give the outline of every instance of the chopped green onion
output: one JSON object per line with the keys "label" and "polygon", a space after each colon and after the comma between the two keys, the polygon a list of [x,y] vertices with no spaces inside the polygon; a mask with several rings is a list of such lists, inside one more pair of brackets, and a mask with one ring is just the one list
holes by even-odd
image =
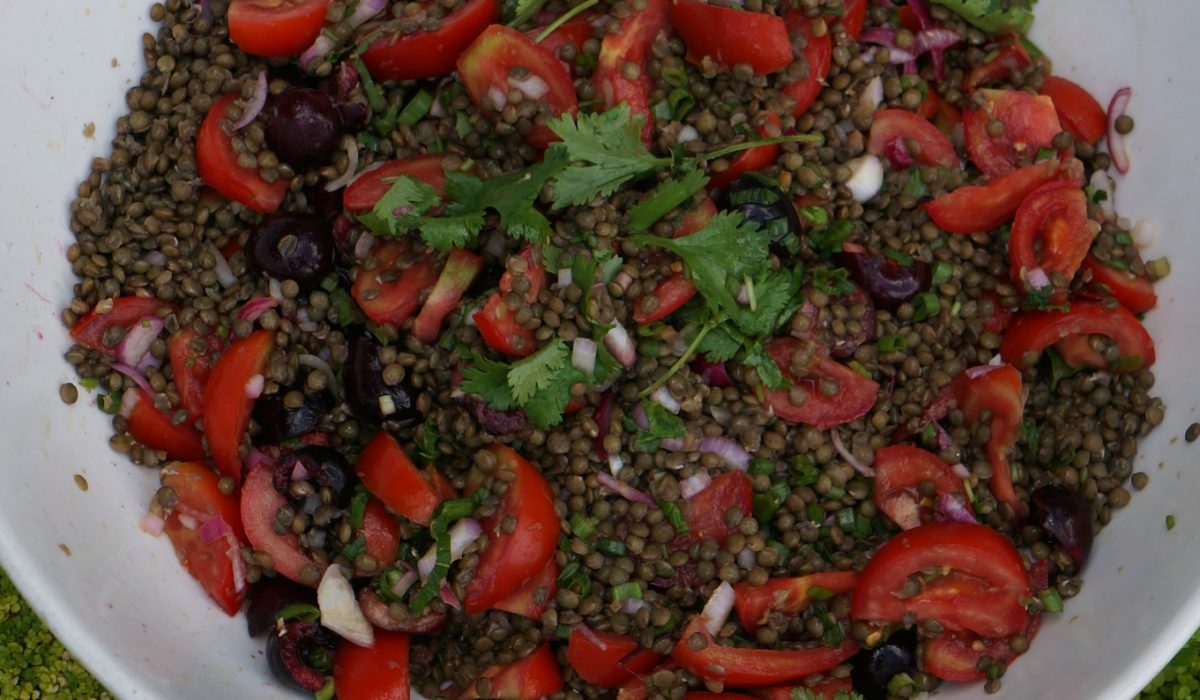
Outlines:
{"label": "chopped green onion", "polygon": [[487,489],[481,488],[470,498],[445,501],[438,505],[434,512],[430,530],[435,542],[436,559],[425,583],[412,599],[409,606],[413,614],[420,614],[440,591],[441,585],[449,570],[451,556],[449,530],[451,524],[471,515],[488,493]]}
{"label": "chopped green onion", "polygon": [[838,486],[834,486],[827,490],[824,496],[830,499],[842,499],[845,495],[845,488]]}
{"label": "chopped green onion", "polygon": [[808,588],[807,594],[809,597],[819,601],[825,601],[833,598],[836,594],[835,592],[826,588],[817,585],[813,585]]}
{"label": "chopped green onion", "polygon": [[695,106],[696,102],[694,98],[690,92],[683,88],[675,88],[669,94],[667,100],[669,104],[671,117],[676,120],[681,120],[689,114]]}
{"label": "chopped green onion", "polygon": [[1124,246],[1129,246],[1133,244],[1133,240],[1130,231],[1121,230],[1114,235],[1114,239],[1117,244]]}
{"label": "chopped green onion", "polygon": [[97,398],[97,408],[107,415],[115,415],[119,412],[122,396],[122,392],[118,391],[114,391],[106,394],[100,394]]}
{"label": "chopped green onion", "polygon": [[559,639],[568,639],[574,626],[560,624],[555,629],[555,636]]}
{"label": "chopped green onion", "polygon": [[764,493],[755,494],[753,498],[753,512],[757,521],[762,524],[770,521],[791,493],[791,487],[785,482],[778,482],[772,484],[768,490]]}
{"label": "chopped green onion", "polygon": [[580,571],[581,566],[578,561],[572,561],[562,570],[558,578],[558,582],[560,586],[566,587],[574,576]]}
{"label": "chopped green onion", "polygon": [[1058,591],[1052,587],[1038,592],[1038,596],[1042,604],[1044,611],[1052,613],[1058,613],[1063,611],[1063,601]]}
{"label": "chopped green onion", "polygon": [[919,295],[914,299],[916,307],[914,311],[913,319],[919,322],[936,315],[940,310],[940,303],[936,294],[932,292],[926,292]]}
{"label": "chopped green onion", "polygon": [[420,90],[408,103],[398,115],[398,119],[399,123],[412,127],[428,114],[433,104],[433,97],[427,90]]}
{"label": "chopped green onion", "polygon": [[819,206],[804,206],[799,211],[799,215],[807,221],[818,226],[825,226],[828,222],[828,214],[824,208]]}
{"label": "chopped green onion", "polygon": [[898,250],[890,248],[885,248],[883,252],[884,256],[904,266],[910,266],[913,261],[912,257]]}
{"label": "chopped green onion", "polygon": [[949,281],[953,275],[953,265],[947,261],[937,260],[932,267],[932,277],[931,281],[933,285],[940,285]]}
{"label": "chopped green onion", "polygon": [[857,360],[850,360],[847,364],[852,369],[861,375],[869,379],[873,377],[873,373],[865,366]]}
{"label": "chopped green onion", "polygon": [[1164,257],[1146,262],[1146,269],[1149,276],[1152,281],[1156,281],[1169,275],[1171,270],[1169,259]]}
{"label": "chopped green onion", "polygon": [[1040,147],[1036,153],[1035,162],[1038,162],[1055,158],[1057,154],[1052,148],[1044,147]]}
{"label": "chopped green onion", "polygon": [[1118,357],[1114,362],[1110,363],[1109,370],[1113,372],[1128,372],[1135,371],[1141,368],[1142,364],[1142,358],[1138,355],[1124,356]]}
{"label": "chopped green onion", "polygon": [[844,531],[852,530],[854,527],[856,519],[855,509],[848,507],[838,510],[836,516],[839,527]]}
{"label": "chopped green onion", "polygon": [[329,295],[329,300],[333,309],[339,325],[346,326],[353,324],[357,321],[359,311],[357,306],[350,294],[345,290],[341,288],[336,288]]}
{"label": "chopped green onion", "polygon": [[888,353],[905,351],[907,348],[907,341],[905,337],[899,334],[890,334],[882,336],[878,340],[878,348],[880,352]]}
{"label": "chopped green onion", "polygon": [[360,531],[358,535],[351,543],[345,544],[339,554],[352,562],[359,556],[366,552],[367,544],[365,534]]}
{"label": "chopped green onion", "polygon": [[362,529],[365,514],[365,510],[370,496],[369,492],[360,485],[356,489],[349,510],[349,523],[353,531],[357,532]]}
{"label": "chopped green onion", "polygon": [[643,593],[639,581],[630,581],[611,588],[611,596],[614,601],[622,601],[630,599],[642,599]]}
{"label": "chopped green onion", "polygon": [[755,475],[759,474],[770,475],[775,472],[775,465],[772,460],[764,459],[755,459],[751,461],[748,472]]}
{"label": "chopped green onion", "polygon": [[667,501],[659,501],[658,504],[668,522],[672,524],[679,535],[683,536],[687,535],[689,531],[686,522],[678,505],[675,503]]}
{"label": "chopped green onion", "polygon": [[817,503],[813,502],[808,504],[806,507],[806,516],[809,521],[814,523],[818,523],[824,520],[825,512],[823,508]]}
{"label": "chopped green onion", "polygon": [[916,685],[912,678],[906,673],[902,672],[896,674],[888,681],[886,689],[889,696],[906,697],[905,690],[911,688],[915,688]]}
{"label": "chopped green onion", "polygon": [[572,533],[577,537],[584,539],[588,539],[596,532],[595,528],[590,519],[580,513],[576,512],[572,514],[569,522]]}
{"label": "chopped green onion", "polygon": [[1173,514],[1168,514],[1165,519],[1165,524],[1168,531],[1173,530],[1176,525],[1176,516]]}
{"label": "chopped green onion", "polygon": [[1130,265],[1123,260],[1112,258],[1105,263],[1108,267],[1119,270],[1126,271],[1130,271]]}
{"label": "chopped green onion", "polygon": [[623,542],[611,539],[602,538],[596,542],[596,549],[600,552],[614,556],[624,556],[627,552],[627,547]]}
{"label": "chopped green onion", "polygon": [[661,80],[670,86],[676,88],[681,88],[685,87],[689,84],[689,80],[685,70],[676,66],[664,66],[661,71],[660,76]]}
{"label": "chopped green onion", "polygon": [[335,683],[331,677],[320,690],[315,693],[314,700],[334,700],[336,696]]}
{"label": "chopped green onion", "polygon": [[311,604],[305,603],[296,603],[285,607],[275,614],[275,619],[285,621],[298,620],[311,623],[320,619],[320,612],[319,608]]}
{"label": "chopped green onion", "polygon": [[958,317],[962,307],[962,302],[956,299],[953,303],[951,307],[950,312],[952,317]]}
{"label": "chopped green onion", "polygon": [[97,379],[93,377],[87,377],[79,380],[78,383],[80,386],[88,390],[93,390],[99,386],[99,383]]}
{"label": "chopped green onion", "polygon": [[792,470],[795,474],[795,480],[798,485],[803,485],[810,486],[818,480],[820,473],[810,457],[806,454],[799,454],[792,458],[791,463]]}

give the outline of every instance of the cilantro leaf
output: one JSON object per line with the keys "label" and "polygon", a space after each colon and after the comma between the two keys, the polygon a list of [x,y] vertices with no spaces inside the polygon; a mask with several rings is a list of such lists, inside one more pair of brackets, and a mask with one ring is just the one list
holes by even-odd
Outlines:
{"label": "cilantro leaf", "polygon": [[689,170],[682,178],[665,180],[658,185],[639,202],[629,209],[629,232],[634,233],[641,233],[646,231],[665,215],[691,198],[694,194],[702,189],[709,180],[700,169]]}
{"label": "cilantro leaf", "polygon": [[542,389],[535,394],[523,405],[527,418],[537,427],[544,430],[563,421],[563,411],[571,398],[570,389],[573,384],[586,381],[586,377],[579,370],[567,366],[553,375]]}
{"label": "cilantro leaf", "polygon": [[635,441],[635,450],[642,452],[653,452],[657,451],[660,441],[669,438],[683,438],[686,434],[686,429],[681,418],[671,413],[657,401],[647,400],[643,404],[647,420],[648,428],[639,432]]}
{"label": "cilantro leaf", "polygon": [[802,302],[799,292],[803,273],[801,268],[790,271],[783,270],[769,271],[747,284],[747,288],[752,291],[751,298],[753,303],[748,307],[743,305],[738,314],[732,317],[743,334],[752,337],[760,337],[770,335],[785,321],[789,319]]}
{"label": "cilantro leaf", "polygon": [[848,220],[837,220],[824,227],[810,233],[809,240],[811,248],[823,259],[829,259],[842,250],[842,245],[854,232],[854,224]]}
{"label": "cilantro leaf", "polygon": [[[511,18],[505,23],[512,27],[519,27],[527,22],[540,12],[546,3],[546,0],[516,0],[511,5]],[[510,8],[506,6],[506,14]]]}
{"label": "cilantro leaf", "polygon": [[371,210],[359,216],[359,221],[374,233],[382,235],[395,235],[409,231],[414,224],[414,219],[428,211],[441,202],[441,196],[433,187],[411,176],[399,176]]}
{"label": "cilantro leaf", "polygon": [[932,0],[934,4],[943,6],[955,13],[979,29],[990,34],[1003,34],[1011,32],[1023,34],[1029,30],[1034,18],[1030,8],[1036,0],[1027,0],[1023,2],[1012,2],[1006,3],[1001,0]]}
{"label": "cilantro leaf", "polygon": [[784,376],[772,357],[766,350],[762,342],[756,341],[747,347],[742,360],[744,365],[755,369],[763,383],[769,389],[778,389],[786,387],[790,384]]}
{"label": "cilantro leaf", "polygon": [[517,405],[508,381],[509,365],[482,357],[476,357],[474,365],[463,369],[464,380],[460,386],[464,392],[477,394],[492,407],[498,410],[509,410]]}
{"label": "cilantro leaf", "polygon": [[609,196],[622,185],[634,178],[671,164],[671,159],[654,157],[641,141],[642,119],[640,115],[634,116],[627,105],[623,104],[603,112],[579,115],[576,119],[566,114],[548,124],[549,128],[563,141],[553,144],[547,152],[547,157],[564,157],[572,163],[554,178],[554,208],[585,204],[597,196]]}
{"label": "cilantro leaf", "polygon": [[517,403],[522,405],[527,404],[534,395],[548,387],[554,379],[554,373],[566,366],[569,352],[565,342],[556,338],[535,353],[512,364],[507,374],[507,382]]}
{"label": "cilantro leaf", "polygon": [[732,359],[742,347],[744,340],[743,336],[735,330],[731,329],[728,324],[722,324],[711,329],[701,341],[696,351],[703,354],[710,362],[723,362]]}
{"label": "cilantro leaf", "polygon": [[418,455],[427,462],[435,462],[442,456],[437,445],[440,436],[437,427],[437,422],[429,418],[419,429],[415,431],[414,442]]}

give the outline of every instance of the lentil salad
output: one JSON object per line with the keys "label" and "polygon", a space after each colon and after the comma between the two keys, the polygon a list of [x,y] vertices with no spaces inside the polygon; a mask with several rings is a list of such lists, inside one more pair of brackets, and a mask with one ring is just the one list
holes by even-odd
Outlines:
{"label": "lentil salad", "polygon": [[[797,8],[636,3],[582,11],[546,31],[569,7],[503,8],[503,19],[527,33],[493,25],[501,8],[464,30],[482,3],[381,7],[321,5],[316,34],[281,49],[238,37],[252,3],[154,6],[161,35],[145,39],[150,70],[130,93],[111,157],[97,162],[73,209],[77,298],[63,314],[78,343],[67,356],[115,416],[112,446],[145,466],[166,466],[145,527],[167,532],[188,568],[231,615],[249,594],[248,621],[262,633],[280,679],[326,696],[367,697],[385,687],[476,697],[604,696],[603,687],[674,697],[758,686],[905,696],[947,680],[982,679],[995,691],[1009,661],[1027,648],[1042,610],[1055,613],[1078,588],[1092,533],[1126,503],[1136,439],[1163,420],[1161,403],[1151,398],[1153,347],[1134,315],[1148,310],[1166,261],[1140,262],[1130,227],[1105,208],[1103,172],[1114,159],[1091,144],[1133,126],[1128,116],[1072,106],[1045,84],[1050,63],[955,4],[894,8],[803,2]],[[971,541],[999,531],[993,564],[1015,555],[1008,587],[961,560],[914,564],[885,593],[912,605],[880,610],[886,542],[930,537],[953,549],[968,519]],[[422,75],[399,74],[371,49],[443,30],[471,35]],[[784,31],[785,52],[738,45],[741,19]],[[932,606],[956,589],[988,614],[969,620]],[[695,32],[716,14],[736,31],[715,47]],[[573,33],[546,58],[541,45],[569,27]],[[402,657],[409,674],[371,672]],[[976,192],[1005,205],[979,210]],[[1021,7],[1001,15],[1020,31]]]}

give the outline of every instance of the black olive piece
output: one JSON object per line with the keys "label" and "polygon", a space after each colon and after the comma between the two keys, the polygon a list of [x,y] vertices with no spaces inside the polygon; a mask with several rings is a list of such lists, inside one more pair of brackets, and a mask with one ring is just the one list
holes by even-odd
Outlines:
{"label": "black olive piece", "polygon": [[[397,384],[388,386],[383,380],[383,367],[378,355],[380,346],[369,333],[363,333],[350,342],[350,351],[344,367],[344,377],[346,400],[352,412],[361,420],[376,424],[386,420],[402,427],[408,427],[418,422],[422,417],[416,406],[416,391],[407,377]],[[385,404],[389,409],[388,415],[384,415]]]}
{"label": "black olive piece", "polygon": [[272,476],[275,489],[291,499],[290,488],[297,465],[301,465],[308,476],[304,479],[314,483],[319,487],[328,487],[332,493],[332,504],[339,507],[347,505],[351,497],[350,476],[352,469],[348,461],[337,451],[331,448],[313,445],[283,455],[276,461]]}
{"label": "black olive piece", "polygon": [[270,106],[270,113],[265,131],[267,143],[275,154],[283,161],[294,166],[306,166],[326,161],[337,147],[342,130],[342,120],[333,102],[327,94],[316,89],[291,87],[273,99]]}
{"label": "black olive piece", "polygon": [[249,236],[245,248],[248,262],[251,268],[280,280],[294,280],[304,291],[314,288],[333,270],[335,245],[331,224],[315,216],[287,213],[269,215]]}
{"label": "black olive piece", "polygon": [[931,266],[922,260],[913,260],[910,265],[903,265],[883,255],[874,255],[864,252],[843,251],[835,255],[835,262],[849,271],[851,278],[867,292],[877,307],[893,311],[905,302],[930,289],[932,278]]}
{"label": "black olive piece", "polygon": [[1092,509],[1088,502],[1077,492],[1061,485],[1048,485],[1036,489],[1031,495],[1033,508],[1029,519],[1048,533],[1070,553],[1075,562],[1077,572],[1081,570],[1089,558],[1094,536],[1094,527]]}
{"label": "black olive piece", "polygon": [[269,667],[275,677],[286,686],[299,690],[314,692],[321,690],[325,685],[333,667],[333,658],[337,643],[335,635],[317,624],[298,621],[285,622],[282,631],[273,631],[268,635],[266,643],[266,654]]}
{"label": "black olive piece", "polygon": [[754,174],[747,174],[739,177],[724,190],[718,199],[717,206],[722,210],[740,212],[746,220],[755,222],[762,229],[770,233],[772,242],[779,243],[790,236],[797,235],[800,229],[799,216],[790,198],[777,186]]}
{"label": "black olive piece", "polygon": [[276,629],[276,615],[285,608],[297,604],[317,604],[313,589],[302,586],[281,576],[264,578],[250,588],[246,612],[247,630],[250,637],[257,637]]}
{"label": "black olive piece", "polygon": [[333,398],[327,391],[316,394],[304,394],[302,403],[295,408],[287,406],[284,400],[287,390],[282,388],[279,392],[263,395],[255,402],[253,418],[259,429],[257,442],[261,444],[277,444],[315,430],[323,417],[333,409]]}
{"label": "black olive piece", "polygon": [[866,700],[886,700],[888,682],[896,675],[902,673],[913,674],[916,670],[916,654],[917,636],[914,630],[906,629],[895,632],[884,642],[872,649],[862,649],[851,660],[851,677],[854,689]]}

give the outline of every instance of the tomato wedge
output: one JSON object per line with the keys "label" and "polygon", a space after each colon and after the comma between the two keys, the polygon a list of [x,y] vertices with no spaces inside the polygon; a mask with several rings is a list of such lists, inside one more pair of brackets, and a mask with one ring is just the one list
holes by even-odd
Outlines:
{"label": "tomato wedge", "polygon": [[[681,666],[702,679],[724,683],[728,686],[743,688],[778,685],[826,671],[850,658],[859,649],[848,637],[837,647],[818,647],[810,649],[778,650],[721,646],[705,626],[701,615],[695,615],[689,622],[672,653],[672,658]],[[701,649],[692,641],[698,637],[706,642]]]}
{"label": "tomato wedge", "polygon": [[[576,115],[578,111],[577,97],[570,75],[559,59],[546,48],[537,44],[528,36],[512,28],[496,24],[483,31],[458,59],[457,67],[466,91],[478,108],[493,121],[498,121],[508,105],[508,91],[515,87],[538,106],[539,112],[530,131],[524,134],[525,143],[542,150],[558,139],[545,123],[564,114]],[[517,81],[509,73],[518,68],[526,69],[529,76]]]}
{"label": "tomato wedge", "polygon": [[806,17],[803,10],[795,9],[784,14],[783,19],[789,32],[803,35],[806,41],[802,54],[807,66],[807,74],[802,78],[782,88],[780,93],[796,101],[791,114],[797,118],[807,111],[819,95],[823,88],[831,66],[832,56],[832,44],[828,31],[818,37],[813,34],[813,24],[815,20]]}
{"label": "tomato wedge", "polygon": [[175,305],[153,297],[128,296],[118,297],[103,301],[73,324],[70,330],[70,335],[74,341],[89,348],[110,354],[115,353],[115,347],[104,346],[103,339],[110,327],[121,327],[127,331],[133,324],[148,316],[157,316],[164,310],[172,311],[176,309]]}
{"label": "tomato wedge", "polygon": [[428,526],[435,508],[444,500],[428,475],[421,472],[410,460],[397,440],[385,430],[380,430],[363,448],[357,464],[357,472],[365,487],[394,512],[420,525]]}
{"label": "tomato wedge", "polygon": [[483,258],[471,252],[456,248],[450,252],[444,267],[420,312],[413,323],[412,335],[428,345],[435,342],[440,334],[443,321],[457,306],[484,265]]}
{"label": "tomato wedge", "polygon": [[1072,158],[1066,165],[1054,160],[1042,161],[996,178],[982,185],[963,186],[921,205],[937,226],[950,233],[967,234],[989,231],[1010,221],[1026,197],[1037,188],[1076,171],[1082,176],[1082,164]]}
{"label": "tomato wedge", "polygon": [[171,542],[178,558],[190,574],[198,581],[213,600],[231,617],[238,615],[246,596],[245,565],[241,557],[241,545],[226,526],[221,532],[210,525],[215,519],[199,522],[175,509],[166,516],[163,530]]}
{"label": "tomato wedge", "polygon": [[589,684],[606,688],[618,688],[627,683],[638,679],[656,667],[664,656],[642,647],[633,637],[588,629],[581,623],[572,629],[568,638],[567,660],[580,678]]}
{"label": "tomato wedge", "polygon": [[1100,261],[1092,255],[1087,255],[1082,264],[1083,279],[1087,282],[1088,295],[1102,298],[1106,296],[1114,297],[1123,306],[1135,314],[1144,313],[1157,305],[1157,297],[1152,283],[1147,276],[1135,274],[1131,271],[1118,269]]}
{"label": "tomato wedge", "polygon": [[906,167],[914,163],[930,166],[939,166],[956,170],[959,166],[958,155],[949,139],[927,119],[913,112],[901,109],[884,109],[877,111],[874,115],[867,146],[869,152],[876,155],[886,155],[894,167]]}
{"label": "tomato wedge", "polygon": [[961,125],[962,119],[961,111],[952,105],[939,95],[937,91],[929,88],[926,96],[918,107],[916,114],[929,120],[948,137],[953,135],[956,126]]}
{"label": "tomato wedge", "polygon": [[271,331],[261,330],[233,343],[218,359],[205,384],[203,414],[204,433],[213,459],[221,473],[241,482],[243,467],[240,450],[250,419],[255,398],[248,396],[248,387],[262,377],[274,347],[274,336]]}
{"label": "tomato wedge", "polygon": [[389,161],[379,168],[363,174],[356,178],[343,192],[343,207],[348,212],[357,213],[371,210],[376,204],[391,188],[396,178],[403,176],[413,177],[432,187],[441,194],[445,195],[446,175],[446,156],[442,154],[427,154]]}
{"label": "tomato wedge", "polygon": [[[839,678],[827,677],[815,683],[799,685],[789,685],[760,689],[753,694],[761,700],[792,700],[796,697],[810,697],[814,700],[835,700],[843,694],[850,694],[853,690],[853,685],[850,678]],[[809,691],[809,696],[800,695],[797,691]]]}
{"label": "tomato wedge", "polygon": [[[969,158],[986,176],[995,177],[1016,171],[1024,161],[1032,161],[1039,149],[1049,147],[1054,137],[1062,131],[1052,100],[1048,97],[1035,95],[1024,91],[982,89],[975,94],[983,101],[979,107],[965,109],[963,116],[964,137]],[[991,134],[992,123],[998,123],[1003,126],[997,135]]]}
{"label": "tomato wedge", "polygon": [[374,646],[368,648],[362,647],[344,640],[340,641],[334,658],[333,675],[338,700],[407,700],[410,696],[409,651],[409,636],[403,633],[387,632],[376,629]]}
{"label": "tomato wedge", "polygon": [[196,460],[205,458],[205,452],[200,432],[187,424],[175,424],[170,416],[158,410],[153,403],[153,397],[143,389],[135,386],[127,391],[122,398],[120,413],[126,419],[128,432],[138,443],[150,449],[164,451],[171,460]]}
{"label": "tomato wedge", "polygon": [[[281,534],[274,530],[275,514],[288,502],[273,486],[270,465],[260,463],[250,469],[241,490],[240,502],[242,522],[247,540],[256,551],[268,553],[271,557],[275,571],[280,575],[297,583],[315,587],[327,565],[308,557],[301,546],[297,535],[288,530]],[[311,583],[304,583],[303,571],[309,567],[316,576]]]}
{"label": "tomato wedge", "polygon": [[1016,34],[1009,34],[1002,38],[1003,43],[989,60],[975,68],[964,78],[963,89],[969,92],[993,82],[1007,80],[1013,72],[1032,65],[1032,60],[1019,38]]}
{"label": "tomato wedge", "polygon": [[[816,363],[804,377],[796,377],[791,370],[792,358],[805,342],[795,338],[776,338],[767,343],[766,348],[783,374],[794,386],[766,391],[765,404],[777,416],[788,422],[810,424],[823,431],[864,416],[876,402],[879,386],[876,382],[829,358],[826,352],[820,352]],[[838,383],[839,393],[833,397],[824,396],[816,386],[822,378]],[[800,406],[793,400],[792,393],[798,390],[806,396]]]}
{"label": "tomato wedge", "polygon": [[[492,667],[482,672],[482,678],[490,681],[491,690],[485,697],[499,700],[525,700],[555,695],[561,691],[563,684],[561,673],[555,655],[548,644],[543,644],[532,654],[509,665]],[[475,685],[459,696],[460,700],[474,700],[481,697]]]}
{"label": "tomato wedge", "polygon": [[[1087,214],[1087,199],[1079,181],[1061,181],[1043,185],[1029,195],[1017,210],[1009,240],[1010,273],[1014,284],[1028,292],[1033,290],[1026,275],[1036,268],[1041,268],[1047,277],[1058,273],[1069,283],[1074,277],[1087,254],[1098,229],[1089,222]],[[1065,286],[1054,290],[1050,297],[1051,303],[1062,303],[1066,298],[1067,290]]]}
{"label": "tomato wedge", "polygon": [[[934,523],[903,531],[888,541],[871,557],[853,594],[852,613],[853,619],[879,623],[896,623],[910,615],[917,621],[936,620],[949,631],[968,631],[991,638],[1008,636],[1022,630],[1026,617],[1024,601],[1031,595],[1029,581],[1020,556],[1011,541],[987,526],[965,523]],[[928,581],[916,595],[903,599],[897,596],[910,577],[926,569],[939,569],[945,573]]]}
{"label": "tomato wedge", "polygon": [[852,590],[858,579],[858,572],[849,571],[819,573],[791,578],[769,579],[763,584],[757,586],[742,582],[734,586],[736,612],[743,628],[752,633],[765,624],[770,613],[775,612],[792,615],[802,612],[818,599],[812,595],[814,587],[821,589],[830,594],[841,594]]}
{"label": "tomato wedge", "polygon": [[391,30],[385,25],[378,38],[374,39],[362,55],[362,59],[372,76],[381,80],[413,80],[438,77],[452,72],[460,55],[486,28],[500,17],[500,0],[468,0],[462,7],[440,21],[438,29],[431,31],[422,30],[407,34]]}
{"label": "tomato wedge", "polygon": [[369,498],[365,507],[361,532],[364,538],[366,552],[373,557],[381,568],[389,567],[396,562],[401,539],[398,520],[387,509],[383,502],[376,498]]}
{"label": "tomato wedge", "polygon": [[220,477],[210,466],[202,462],[172,462],[160,471],[161,484],[174,492],[177,502],[175,509],[198,520],[204,520],[210,517],[219,516],[228,524],[239,541],[245,540],[245,535],[240,516],[240,504],[237,495],[222,493],[219,488]]}
{"label": "tomato wedge", "polygon": [[167,344],[169,357],[176,388],[182,406],[188,413],[190,421],[194,421],[201,415],[203,408],[203,390],[212,366],[213,357],[223,349],[225,343],[215,334],[200,336],[190,327],[185,327],[170,337]]}
{"label": "tomato wedge", "polygon": [[389,323],[399,328],[421,305],[431,286],[435,284],[438,275],[430,255],[425,253],[412,260],[411,249],[407,242],[387,242],[376,245],[370,254],[379,263],[372,271],[361,267],[355,269],[351,294],[370,321],[380,324]]}
{"label": "tomato wedge", "polygon": [[327,8],[331,0],[232,0],[227,13],[228,26],[230,39],[243,51],[249,54],[266,57],[288,57],[298,55],[314,43],[325,23]]}
{"label": "tomato wedge", "polygon": [[1015,312],[1003,306],[1000,295],[995,290],[987,290],[981,296],[980,302],[986,299],[991,301],[993,310],[990,315],[982,319],[981,328],[985,331],[1002,335],[1007,328]]}
{"label": "tomato wedge", "polygon": [[558,591],[557,579],[561,571],[553,555],[541,570],[528,580],[516,591],[495,604],[495,609],[526,617],[538,621]]}
{"label": "tomato wedge", "polygon": [[699,2],[695,0],[672,0],[670,7],[670,22],[687,46],[687,60],[702,66],[707,58],[723,69],[730,70],[737,64],[748,64],[756,74],[762,75],[778,71],[792,62],[793,54],[787,27],[780,17]]}
{"label": "tomato wedge", "polygon": [[[572,46],[577,53],[581,52],[585,41],[595,36],[596,28],[593,22],[599,15],[592,10],[588,10],[560,25],[540,42],[541,46],[556,56],[560,56],[559,49],[565,46]],[[527,36],[535,40],[546,27],[545,26],[526,31]],[[575,62],[567,62],[560,59],[569,74]]]}
{"label": "tomato wedge", "polygon": [[281,178],[269,184],[257,170],[240,166],[228,135],[222,123],[229,108],[241,95],[237,92],[230,92],[217,100],[212,106],[202,123],[196,139],[195,156],[197,168],[203,181],[223,196],[259,213],[271,213],[278,209],[286,196],[289,185],[288,180]]}
{"label": "tomato wedge", "polygon": [[1107,336],[1117,344],[1122,360],[1114,367],[1100,367],[1116,373],[1133,371],[1153,365],[1156,359],[1154,343],[1142,324],[1128,309],[1118,306],[1110,310],[1101,303],[1090,301],[1071,301],[1068,311],[1037,311],[1018,314],[1011,324],[1001,343],[1000,352],[1005,361],[1021,369],[1031,365],[1026,355],[1039,353],[1047,347],[1072,336],[1098,334]]}
{"label": "tomato wedge", "polygon": [[671,275],[657,284],[654,289],[642,296],[635,307],[633,317],[635,322],[639,325],[645,325],[658,322],[680,308],[696,295],[697,290],[692,282],[680,272]]}
{"label": "tomato wedge", "polygon": [[753,512],[753,485],[744,472],[733,470],[717,476],[706,488],[685,501],[683,514],[688,528],[688,538],[680,538],[689,543],[713,540],[720,546],[736,529],[727,524],[726,513],[735,508],[741,511],[744,517]]}
{"label": "tomato wedge", "polygon": [[910,445],[894,445],[877,450],[874,463],[875,473],[874,501],[878,508],[902,529],[912,529],[932,520],[935,507],[934,499],[923,497],[920,491],[921,483],[930,482],[936,487],[937,497],[960,495],[967,510],[972,511],[970,503],[966,496],[963,480],[953,472],[950,466],[937,456],[925,450]]}
{"label": "tomato wedge", "polygon": [[[535,467],[509,447],[493,446],[488,448],[497,459],[498,469],[514,474],[497,513],[483,523],[488,540],[472,580],[467,584],[463,601],[465,611],[470,614],[484,611],[519,589],[523,583],[542,569],[557,547],[561,526],[555,509],[553,492],[545,478]],[[514,518],[517,526],[510,532],[501,531],[501,523],[507,518]]]}
{"label": "tomato wedge", "polygon": [[1106,111],[1088,91],[1074,82],[1058,76],[1046,76],[1038,94],[1050,97],[1054,104],[1060,123],[1075,139],[1094,145],[1106,134],[1107,126]]}
{"label": "tomato wedge", "polygon": [[[515,316],[517,310],[509,307],[502,293],[512,292],[515,276],[507,270],[502,276],[499,285],[500,291],[492,295],[481,310],[476,312],[472,318],[485,342],[489,348],[507,355],[521,357],[531,354],[535,349],[534,333],[517,322]],[[531,283],[524,295],[524,302],[533,304],[545,283],[545,270],[540,251],[532,247],[527,247],[518,254],[526,266],[524,275]]]}
{"label": "tomato wedge", "polygon": [[[744,173],[759,171],[769,167],[775,163],[780,149],[779,144],[772,143],[751,148],[741,152],[736,155],[725,170],[711,174],[707,188],[711,191],[722,189]],[[766,139],[779,133],[780,118],[772,112],[767,112],[767,121],[759,130],[759,134]]]}
{"label": "tomato wedge", "polygon": [[[643,117],[642,140],[648,146],[653,142],[654,122],[648,98],[654,87],[647,70],[650,47],[660,32],[668,28],[668,0],[647,0],[646,8],[623,19],[619,31],[603,37],[593,78],[596,89],[605,109],[625,103],[633,115]],[[628,62],[639,66],[638,76],[632,79],[627,77],[624,68]]]}
{"label": "tomato wedge", "polygon": [[851,38],[858,39],[861,34],[866,18],[869,0],[844,0],[843,4],[844,8],[844,14],[842,20],[846,32]]}

